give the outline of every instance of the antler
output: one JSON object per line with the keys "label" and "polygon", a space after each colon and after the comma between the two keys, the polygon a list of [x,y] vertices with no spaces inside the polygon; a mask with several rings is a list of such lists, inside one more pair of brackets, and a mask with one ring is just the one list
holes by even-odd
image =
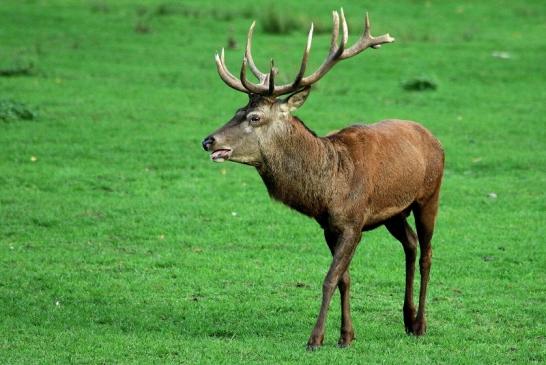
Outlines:
{"label": "antler", "polygon": [[[304,77],[311,47],[314,27],[312,22],[308,37],[306,47],[304,51],[299,71],[293,83],[276,86],[274,82],[277,70],[272,59],[269,73],[262,73],[255,65],[251,52],[252,38],[255,23],[254,21],[250,27],[247,37],[246,51],[243,60],[239,79],[229,72],[225,63],[223,48],[220,55],[215,54],[216,65],[221,78],[227,85],[237,90],[247,93],[275,96],[291,93],[313,84],[320,80],[337,62],[355,56],[370,47],[375,49],[386,43],[390,43],[395,40],[388,33],[377,37],[370,36],[370,24],[368,15],[366,12],[363,35],[351,48],[346,48],[348,37],[348,28],[342,7],[340,11],[341,16],[342,38],[338,44],[340,16],[337,11],[332,11],[333,22],[331,44],[329,54],[317,70],[310,75]],[[246,75],[247,64],[251,71],[258,79],[259,83],[255,84],[247,80]]]}

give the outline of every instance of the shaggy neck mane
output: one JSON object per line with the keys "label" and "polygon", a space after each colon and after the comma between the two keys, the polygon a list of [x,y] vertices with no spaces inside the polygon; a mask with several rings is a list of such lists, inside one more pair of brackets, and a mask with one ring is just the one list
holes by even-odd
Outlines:
{"label": "shaggy neck mane", "polygon": [[263,180],[270,195],[275,199],[281,201],[296,210],[311,217],[315,217],[323,213],[327,202],[332,179],[332,166],[335,162],[335,151],[327,140],[320,138],[299,119],[292,116],[288,123],[286,133],[281,133],[267,141],[267,144],[261,146],[263,162],[257,169]]}

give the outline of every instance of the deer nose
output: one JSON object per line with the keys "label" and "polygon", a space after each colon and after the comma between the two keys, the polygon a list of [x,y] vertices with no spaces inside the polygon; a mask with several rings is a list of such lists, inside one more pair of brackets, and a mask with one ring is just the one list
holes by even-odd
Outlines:
{"label": "deer nose", "polygon": [[208,151],[209,149],[215,141],[215,138],[212,136],[207,136],[202,142],[202,146],[205,151]]}

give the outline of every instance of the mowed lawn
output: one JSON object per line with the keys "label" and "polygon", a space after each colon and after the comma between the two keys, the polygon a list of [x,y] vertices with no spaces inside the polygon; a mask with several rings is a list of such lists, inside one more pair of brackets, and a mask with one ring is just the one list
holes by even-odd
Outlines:
{"label": "mowed lawn", "polygon": [[[308,69],[319,66],[329,47],[330,12],[341,4],[333,1],[218,2],[212,1],[0,1],[0,364],[67,363],[347,363],[525,364],[546,362],[546,151],[546,9],[542,1],[344,1],[352,43],[361,32],[363,12],[370,11],[373,35],[389,32],[397,41],[340,63],[319,83],[297,115],[321,136],[351,123],[396,118],[420,121],[442,141],[447,156],[439,217],[433,243],[433,261],[428,301],[428,334],[420,339],[405,334],[403,325],[404,261],[402,247],[382,228],[365,234],[352,264],[352,310],[357,339],[349,349],[336,349],[340,318],[338,293],[333,297],[323,349],[313,353],[304,348],[319,309],[323,279],[331,259],[318,224],[270,200],[258,174],[252,168],[231,163],[213,164],[199,144],[203,137],[228,120],[247,97],[226,87],[216,73],[212,55],[224,46],[231,71],[238,74],[248,25],[257,19],[253,55],[263,69],[273,56],[281,71],[280,82],[288,82],[297,71],[310,21],[318,28]],[[413,85],[424,85],[425,90],[406,90]]]}

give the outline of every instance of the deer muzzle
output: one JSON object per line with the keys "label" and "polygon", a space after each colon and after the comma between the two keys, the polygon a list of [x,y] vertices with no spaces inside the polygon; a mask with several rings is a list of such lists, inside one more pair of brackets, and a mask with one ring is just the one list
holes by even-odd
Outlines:
{"label": "deer muzzle", "polygon": [[209,150],[214,143],[215,142],[215,138],[212,136],[207,136],[202,142],[202,146],[205,151],[209,151]]}
{"label": "deer muzzle", "polygon": [[215,137],[211,135],[205,138],[202,142],[202,146],[205,151],[211,151],[211,159],[216,162],[222,162],[229,159],[233,151],[229,148],[215,146],[216,141]]}

